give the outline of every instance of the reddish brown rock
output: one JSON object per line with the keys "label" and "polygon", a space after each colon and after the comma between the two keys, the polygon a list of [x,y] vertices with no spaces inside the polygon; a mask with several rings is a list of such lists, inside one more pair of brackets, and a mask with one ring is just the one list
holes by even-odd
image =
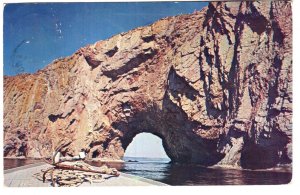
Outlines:
{"label": "reddish brown rock", "polygon": [[290,163],[292,158],[291,149],[292,123],[292,38],[291,3],[287,1],[263,1],[259,2],[220,2],[210,3],[208,7],[194,14],[165,18],[149,26],[138,28],[82,48],[70,57],[57,60],[35,74],[27,74],[4,78],[4,156],[9,157],[22,156],[35,157],[48,156],[62,139],[72,140],[72,144],[63,149],[62,155],[75,155],[83,148],[91,159],[97,157],[112,159],[120,159],[135,135],[142,132],[150,132],[162,138],[164,147],[171,160],[178,162],[193,162],[205,165],[221,164],[254,168],[270,167],[280,163]]}

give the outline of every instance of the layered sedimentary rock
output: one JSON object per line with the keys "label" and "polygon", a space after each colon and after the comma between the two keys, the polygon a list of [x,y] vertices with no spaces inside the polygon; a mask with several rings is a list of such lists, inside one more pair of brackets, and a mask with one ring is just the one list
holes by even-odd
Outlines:
{"label": "layered sedimentary rock", "polygon": [[149,26],[141,27],[82,48],[69,57],[57,60],[34,74],[24,74],[16,76],[4,77],[4,156],[9,157],[21,156],[38,157],[50,155],[58,144],[65,142],[72,142],[61,150],[63,155],[75,155],[81,150],[85,150],[90,158],[121,159],[127,147],[135,135],[142,132],[149,132],[161,137],[167,154],[174,162],[191,162],[206,165],[223,165],[240,166],[244,168],[258,168],[271,167],[279,163],[291,163],[292,109],[292,38],[291,3],[287,1],[261,1],[259,2],[214,2],[202,10],[193,14],[164,18]]}

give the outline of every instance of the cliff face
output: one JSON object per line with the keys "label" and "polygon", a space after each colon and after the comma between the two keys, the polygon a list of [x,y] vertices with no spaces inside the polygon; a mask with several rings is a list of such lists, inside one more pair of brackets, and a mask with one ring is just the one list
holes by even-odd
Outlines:
{"label": "cliff face", "polygon": [[9,157],[20,156],[37,157],[50,155],[56,146],[62,142],[72,142],[61,151],[66,155],[75,155],[83,148],[90,158],[99,157],[119,160],[135,135],[142,132],[150,132],[162,138],[164,147],[171,160],[179,162],[193,162],[205,165],[213,164],[239,166],[246,168],[261,168],[274,166],[278,163],[290,163],[292,158],[291,147],[292,125],[292,36],[291,3],[287,1],[262,1],[260,2],[242,2],[212,3],[201,11],[188,15],[164,18],[149,26],[141,27],[80,49],[70,57],[59,59],[36,73],[4,78],[4,156]]}

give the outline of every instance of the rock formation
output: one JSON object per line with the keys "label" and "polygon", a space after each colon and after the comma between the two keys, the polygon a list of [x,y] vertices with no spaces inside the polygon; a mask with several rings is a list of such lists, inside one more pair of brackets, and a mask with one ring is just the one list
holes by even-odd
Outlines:
{"label": "rock formation", "polygon": [[35,73],[4,77],[4,157],[24,156],[29,157],[49,156],[60,141],[69,140],[73,142],[62,150],[63,155],[75,155],[82,149],[87,152],[89,158],[121,159],[127,147],[135,135],[142,132],[149,132],[161,137],[167,154],[175,162],[190,162],[205,165],[228,165],[246,168],[261,168],[272,167],[279,163],[291,163],[292,155],[291,149],[292,123],[292,34],[291,3],[287,1],[259,1],[255,2],[213,2],[202,10],[189,15],[181,15],[162,19],[149,26],[141,27],[82,48],[71,56],[53,61],[50,65]]}

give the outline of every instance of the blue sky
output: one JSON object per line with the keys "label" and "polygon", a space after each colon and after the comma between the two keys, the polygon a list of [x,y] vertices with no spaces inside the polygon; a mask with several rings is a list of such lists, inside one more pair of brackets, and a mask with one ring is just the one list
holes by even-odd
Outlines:
{"label": "blue sky", "polygon": [[200,10],[208,4],[205,2],[157,2],[153,3],[149,2],[132,2],[130,3],[35,3],[7,4],[4,9],[4,75],[15,75],[23,72],[32,73],[44,67],[55,59],[62,57],[69,56],[81,47],[110,37],[116,34],[127,31],[136,27],[148,25],[164,17],[177,15],[187,13],[191,13],[195,10]]}
{"label": "blue sky", "polygon": [[[62,57],[69,56],[81,47],[110,37],[116,34],[127,31],[140,26],[148,25],[164,17],[177,15],[181,14],[192,13],[196,10],[201,10],[208,2],[160,2],[150,3],[136,2],[134,3],[37,3],[7,4],[4,9],[4,75],[14,75],[22,73],[33,73],[42,68],[56,59]],[[161,139],[151,134],[138,134],[126,151],[126,156],[159,157],[167,157],[162,146]],[[141,147],[146,145],[148,147]]]}
{"label": "blue sky", "polygon": [[137,135],[136,135],[133,140],[127,148],[124,156],[131,157],[143,157],[162,158],[169,158],[166,153],[162,145],[162,139],[157,136],[150,133],[141,133]]}

